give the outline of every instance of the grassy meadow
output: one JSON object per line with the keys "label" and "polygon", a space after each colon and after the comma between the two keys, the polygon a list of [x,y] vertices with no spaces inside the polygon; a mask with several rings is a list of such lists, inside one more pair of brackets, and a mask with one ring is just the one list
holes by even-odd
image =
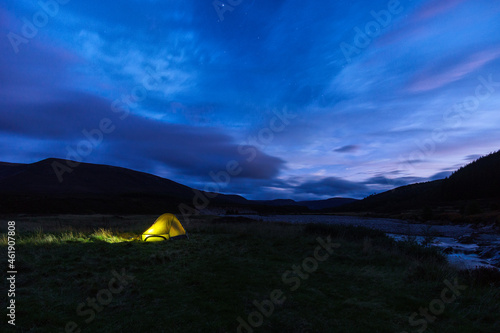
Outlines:
{"label": "grassy meadow", "polygon": [[7,220],[2,221],[0,237],[3,317],[2,332],[301,332],[500,332],[500,274],[488,270],[459,272],[448,266],[443,256],[434,249],[421,247],[410,241],[397,243],[380,232],[358,227],[314,225],[269,224],[238,218],[218,218],[203,215],[183,223],[190,238],[150,244],[130,239],[151,225],[157,216],[66,216],[20,216],[16,218],[16,327],[8,325],[5,314],[7,305]]}

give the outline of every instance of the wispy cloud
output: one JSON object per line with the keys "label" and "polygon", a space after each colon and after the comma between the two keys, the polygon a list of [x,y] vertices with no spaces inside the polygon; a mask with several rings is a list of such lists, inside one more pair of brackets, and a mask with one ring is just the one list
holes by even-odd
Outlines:
{"label": "wispy cloud", "polygon": [[449,12],[453,10],[458,6],[470,0],[445,0],[435,1],[431,0],[426,3],[418,10],[417,10],[409,20],[412,21],[418,21],[425,20],[429,19],[448,14]]}
{"label": "wispy cloud", "polygon": [[[221,23],[211,4],[193,0],[179,1],[151,1],[125,0],[121,2],[89,0],[85,2],[71,1],[15,55],[7,38],[0,38],[0,153],[7,161],[24,162],[47,157],[67,157],[67,149],[82,140],[82,130],[95,128],[104,117],[116,120],[110,104],[140,92],[151,70],[160,76],[159,84],[147,87],[147,97],[131,106],[128,119],[116,122],[116,128],[89,157],[86,161],[124,166],[155,173],[192,186],[201,187],[210,180],[209,171],[224,170],[228,161],[237,161],[244,169],[223,191],[258,197],[322,198],[338,195],[362,197],[397,185],[436,178],[464,163],[464,158],[497,150],[500,134],[495,125],[499,120],[500,88],[460,128],[448,129],[443,120],[443,111],[461,100],[477,86],[477,76],[491,73],[495,82],[500,68],[500,4],[487,0],[421,0],[404,2],[404,11],[378,36],[370,36],[371,43],[348,65],[338,45],[353,38],[353,27],[365,28],[372,12],[387,8],[387,0],[318,3],[293,0],[243,2]],[[30,18],[39,7],[37,2],[12,1],[0,8],[0,32],[4,36],[10,31],[21,32],[24,17]],[[417,153],[437,129],[447,133],[447,141],[437,144],[433,154]],[[271,110],[292,109],[297,116],[282,130]],[[257,155],[251,162],[237,151],[241,145],[253,146]],[[401,168],[400,158],[411,163],[413,170]]]}
{"label": "wispy cloud", "polygon": [[439,64],[423,70],[414,78],[411,81],[409,85],[408,90],[412,92],[423,92],[440,88],[446,85],[459,80],[476,71],[488,63],[497,59],[500,57],[500,48],[495,48],[487,50],[474,53],[458,63],[453,61],[451,63],[449,59],[445,59]]}
{"label": "wispy cloud", "polygon": [[439,1],[429,0],[423,4],[417,8],[401,22],[397,29],[395,29],[384,35],[377,41],[380,45],[384,45],[401,42],[409,39],[418,40],[422,40],[437,33],[430,25],[430,21],[445,17],[447,17],[462,4],[467,2],[470,0],[441,0]]}
{"label": "wispy cloud", "polygon": [[361,148],[357,145],[345,145],[347,146],[343,146],[333,150],[335,151],[333,152],[344,153],[348,153],[355,152]]}
{"label": "wispy cloud", "polygon": [[320,180],[314,181],[309,181],[302,184],[295,189],[301,192],[310,193],[320,195],[327,195],[333,197],[335,196],[359,194],[367,191],[368,189],[364,184],[343,179],[336,177],[328,177]]}

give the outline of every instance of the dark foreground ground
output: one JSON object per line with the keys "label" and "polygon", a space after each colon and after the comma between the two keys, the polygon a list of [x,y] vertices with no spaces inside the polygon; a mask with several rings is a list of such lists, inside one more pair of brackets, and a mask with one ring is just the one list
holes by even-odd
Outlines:
{"label": "dark foreground ground", "polygon": [[440,248],[447,255],[447,259],[460,269],[470,269],[478,266],[487,267],[494,267],[500,270],[500,228],[495,225],[482,225],[474,224],[460,225],[448,223],[418,223],[399,219],[383,218],[377,218],[362,216],[324,215],[317,214],[303,215],[269,215],[265,216],[249,215],[243,216],[265,222],[281,222],[306,224],[311,223],[350,226],[361,226],[382,231],[396,239],[412,240]]}
{"label": "dark foreground ground", "polygon": [[410,242],[397,243],[380,231],[350,226],[307,224],[309,225],[272,224],[244,219],[201,217],[184,223],[190,239],[155,243],[128,241],[129,237],[146,229],[157,216],[66,216],[47,217],[21,216],[16,219],[15,263],[17,271],[15,284],[16,326],[7,324],[7,263],[7,219],[2,220],[0,242],[3,254],[0,258],[2,306],[4,313],[1,332],[151,332],[454,332],[500,332],[500,275],[494,270],[458,271],[451,267],[436,249],[422,247]]}

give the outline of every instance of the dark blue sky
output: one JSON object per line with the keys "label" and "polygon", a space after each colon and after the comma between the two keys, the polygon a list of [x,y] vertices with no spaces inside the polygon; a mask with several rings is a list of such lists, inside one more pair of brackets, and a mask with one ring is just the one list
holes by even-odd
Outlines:
{"label": "dark blue sky", "polygon": [[30,163],[49,157],[70,158],[86,162],[116,165],[156,174],[196,188],[217,189],[255,199],[283,198],[306,199],[349,196],[358,198],[396,186],[445,177],[456,168],[482,155],[500,149],[500,2],[488,0],[314,1],[282,0],[171,1],[149,0],[99,1],[53,0],[31,1],[6,0],[0,6],[0,161]]}

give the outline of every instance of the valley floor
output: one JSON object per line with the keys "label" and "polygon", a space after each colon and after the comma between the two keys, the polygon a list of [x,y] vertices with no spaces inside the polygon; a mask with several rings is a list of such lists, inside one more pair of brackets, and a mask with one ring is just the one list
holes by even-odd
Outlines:
{"label": "valley floor", "polygon": [[[490,269],[459,271],[448,265],[445,259],[436,249],[417,245],[413,242],[396,242],[381,231],[348,225],[269,223],[242,218],[200,216],[190,221],[182,221],[191,238],[167,242],[145,243],[128,239],[151,226],[156,216],[17,216],[16,263],[17,267],[16,292],[16,330],[28,332],[165,332],[477,332],[499,332],[500,294],[499,273]],[[6,219],[2,224],[0,243],[4,254],[0,259],[0,267],[7,267]],[[3,315],[2,332],[14,331]],[[0,292],[7,295],[7,284],[3,282]],[[3,268],[0,277],[6,282],[7,274]],[[7,309],[6,298],[2,296],[2,308]]]}
{"label": "valley floor", "polygon": [[316,223],[331,225],[354,226],[360,226],[382,231],[397,240],[411,240],[437,247],[446,252],[450,262],[459,268],[470,269],[479,266],[500,268],[500,229],[492,225],[488,226],[444,224],[417,223],[399,219],[365,217],[357,216],[323,215],[270,215],[266,216],[248,215],[243,216],[265,222],[283,222],[299,224]]}

